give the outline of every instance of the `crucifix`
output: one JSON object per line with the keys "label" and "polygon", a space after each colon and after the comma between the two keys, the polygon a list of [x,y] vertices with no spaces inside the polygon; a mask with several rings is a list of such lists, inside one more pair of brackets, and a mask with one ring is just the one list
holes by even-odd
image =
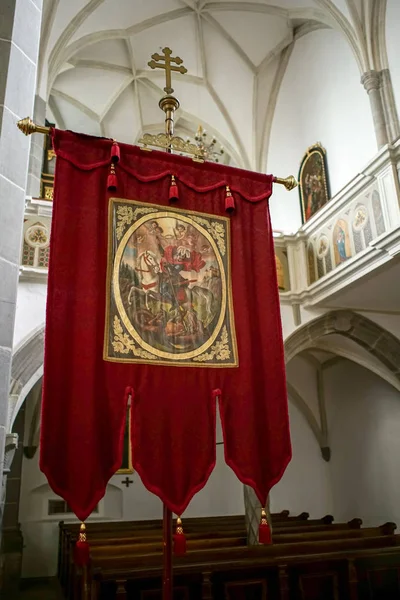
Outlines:
{"label": "crucifix", "polygon": [[152,60],[148,62],[148,66],[152,69],[160,68],[165,69],[166,81],[166,85],[163,90],[168,94],[172,94],[175,90],[170,86],[172,85],[171,76],[171,72],[174,71],[183,74],[187,73],[187,69],[182,65],[183,61],[180,57],[171,57],[172,51],[169,47],[165,47],[162,51],[164,56],[157,53],[152,55]]}
{"label": "crucifix", "polygon": [[120,482],[125,485],[128,488],[130,484],[133,484],[133,480],[129,479],[128,476],[125,478],[126,479]]}

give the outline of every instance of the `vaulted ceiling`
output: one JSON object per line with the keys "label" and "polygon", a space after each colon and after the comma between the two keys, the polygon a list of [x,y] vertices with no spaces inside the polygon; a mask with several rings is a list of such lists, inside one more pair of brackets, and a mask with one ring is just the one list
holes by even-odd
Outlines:
{"label": "vaulted ceiling", "polygon": [[40,55],[39,94],[48,101],[48,119],[54,119],[59,127],[115,138],[122,142],[135,143],[143,132],[158,132],[163,130],[163,114],[158,107],[158,101],[163,94],[164,72],[150,69],[147,64],[152,54],[167,46],[171,47],[174,54],[182,57],[189,73],[174,76],[173,86],[181,104],[177,117],[176,133],[185,137],[191,136],[200,123],[223,144],[232,163],[246,168],[265,169],[263,158],[280,83],[295,39],[316,29],[330,27],[340,29],[352,47],[361,71],[368,61],[368,43],[363,48],[362,34],[373,11],[374,0],[276,0],[234,1],[180,0],[45,0]]}

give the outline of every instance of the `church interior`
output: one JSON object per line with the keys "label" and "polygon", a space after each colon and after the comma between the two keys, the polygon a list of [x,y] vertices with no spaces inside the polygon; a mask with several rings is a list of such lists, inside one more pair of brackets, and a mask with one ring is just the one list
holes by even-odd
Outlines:
{"label": "church interior", "polygon": [[[281,480],[270,490],[269,511],[275,546],[287,544],[291,555],[275,553],[265,567],[257,547],[261,505],[252,488],[243,485],[225,462],[223,431],[217,418],[217,463],[205,487],[195,495],[181,518],[190,538],[202,540],[208,552],[189,568],[177,560],[175,599],[267,600],[395,599],[400,597],[400,552],[395,523],[400,526],[400,178],[400,2],[393,0],[10,0],[0,3],[0,327],[0,441],[2,480],[0,586],[6,600],[84,598],[74,578],[70,545],[76,539],[79,523],[67,502],[55,494],[39,467],[46,303],[56,157],[49,136],[38,133],[25,137],[15,124],[29,115],[35,123],[137,145],[145,134],[154,135],[164,131],[164,115],[157,105],[163,94],[165,71],[148,66],[150,57],[168,47],[183,60],[187,73],[173,72],[173,85],[180,105],[175,114],[175,134],[202,149],[206,161],[285,178],[292,175],[300,185],[291,190],[274,183],[270,204],[284,346],[291,439],[293,456]],[[131,465],[128,424],[122,466],[107,483],[106,493],[86,522],[94,540],[92,567],[98,578],[89,598],[161,598],[161,556],[130,554],[132,573],[116,576],[118,534],[134,524],[145,542],[161,544],[162,500],[148,491]],[[245,560],[235,546],[256,546]],[[270,344],[268,332],[260,332],[261,344]],[[266,312],[270,302],[265,294],[263,304]],[[212,565],[225,557],[224,567]]]}

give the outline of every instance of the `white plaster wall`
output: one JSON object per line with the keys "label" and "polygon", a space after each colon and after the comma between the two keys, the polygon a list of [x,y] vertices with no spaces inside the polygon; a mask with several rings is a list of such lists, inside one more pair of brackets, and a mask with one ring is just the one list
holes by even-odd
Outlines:
{"label": "white plaster wall", "polygon": [[47,284],[36,282],[19,282],[18,286],[16,314],[15,320],[13,345],[14,349],[36,329],[44,324],[45,320],[45,315],[47,291]]}
{"label": "white plaster wall", "polygon": [[[57,497],[48,486],[46,478],[38,468],[38,451],[33,459],[23,459],[21,497],[19,518],[24,538],[23,577],[32,577],[55,576],[57,567],[58,523],[63,517],[48,517],[47,512],[48,499]],[[162,518],[162,504],[158,497],[147,491],[136,473],[128,476],[134,483],[127,488],[122,482],[127,475],[117,475],[111,478],[104,498],[99,505],[99,513],[88,518],[96,520],[138,520]],[[196,516],[213,516],[235,514],[244,514],[243,486],[236,477],[231,469],[225,464],[223,454],[223,445],[217,445],[217,464],[206,486],[193,499],[182,518]],[[217,442],[222,440],[221,427],[218,421],[217,434]]]}
{"label": "white plaster wall", "polygon": [[283,337],[285,340],[296,327],[294,323],[294,319],[292,306],[288,304],[282,304],[282,302],[280,306],[281,320]]}
{"label": "white plaster wall", "polygon": [[[344,185],[350,181],[375,154],[377,150],[368,96],[360,82],[360,74],[352,52],[341,34],[333,30],[319,30],[304,36],[296,42],[279,94],[272,129],[266,171],[283,176],[292,174],[297,177],[301,160],[307,148],[320,141],[327,151],[332,196],[336,194]],[[281,186],[275,186],[270,205],[273,229],[294,232],[301,224],[298,190],[289,193]]]}
{"label": "white plaster wall", "polygon": [[296,356],[287,364],[286,369],[287,379],[304,400],[312,411],[314,416],[318,423],[320,423],[320,417],[318,400],[317,377],[315,365],[311,364],[302,356]]}
{"label": "white plaster wall", "polygon": [[389,67],[391,74],[392,82],[394,90],[395,98],[398,110],[400,111],[400,44],[399,39],[400,17],[400,4],[398,0],[388,0],[387,8],[386,31],[387,52],[388,56]]}
{"label": "white plaster wall", "polygon": [[327,514],[332,514],[333,506],[329,464],[323,460],[318,443],[302,413],[289,401],[290,426],[293,452],[293,457],[282,479],[273,489],[271,493],[271,511],[276,512],[287,508],[293,514],[298,514],[304,511],[309,512],[312,518],[319,518]]}
{"label": "white plaster wall", "polygon": [[384,381],[369,371],[348,361],[344,361],[326,371],[325,382],[329,431],[332,453],[330,466],[331,470],[334,508],[333,514],[338,521],[346,521],[354,517],[361,517],[366,525],[378,525],[390,520],[400,524],[400,488],[399,467],[400,445],[400,394]]}

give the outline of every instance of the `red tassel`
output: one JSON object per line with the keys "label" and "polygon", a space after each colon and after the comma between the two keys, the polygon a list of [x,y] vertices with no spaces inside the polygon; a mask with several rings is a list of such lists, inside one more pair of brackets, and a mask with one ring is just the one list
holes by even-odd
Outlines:
{"label": "red tassel", "polygon": [[111,164],[110,171],[107,181],[107,187],[108,191],[112,191],[113,192],[117,191],[117,178],[114,164]]}
{"label": "red tassel", "polygon": [[234,212],[235,208],[235,202],[232,194],[228,185],[227,187],[226,185],[225,207],[225,212],[230,213]]}
{"label": "red tassel", "polygon": [[111,149],[111,161],[114,163],[118,162],[120,159],[120,148],[116,140],[114,140]]}
{"label": "red tassel", "polygon": [[174,202],[179,200],[179,193],[177,184],[174,175],[172,175],[171,178],[171,182],[169,190],[169,200],[170,202]]}
{"label": "red tassel", "polygon": [[125,390],[124,399],[124,404],[127,405],[130,400],[130,402],[131,404],[134,394],[133,388],[129,386],[127,386]]}
{"label": "red tassel", "polygon": [[173,537],[174,543],[174,554],[177,556],[182,556],[186,554],[186,537],[183,531],[182,522],[178,516],[176,526],[176,532]]}
{"label": "red tassel", "polygon": [[272,542],[271,530],[269,525],[265,511],[263,507],[261,514],[261,519],[259,527],[259,543],[262,544],[271,544]]}
{"label": "red tassel", "polygon": [[90,558],[90,548],[89,544],[86,539],[86,528],[84,523],[81,523],[80,529],[79,538],[75,545],[74,554],[74,561],[76,565],[80,567],[87,566],[89,562]]}

